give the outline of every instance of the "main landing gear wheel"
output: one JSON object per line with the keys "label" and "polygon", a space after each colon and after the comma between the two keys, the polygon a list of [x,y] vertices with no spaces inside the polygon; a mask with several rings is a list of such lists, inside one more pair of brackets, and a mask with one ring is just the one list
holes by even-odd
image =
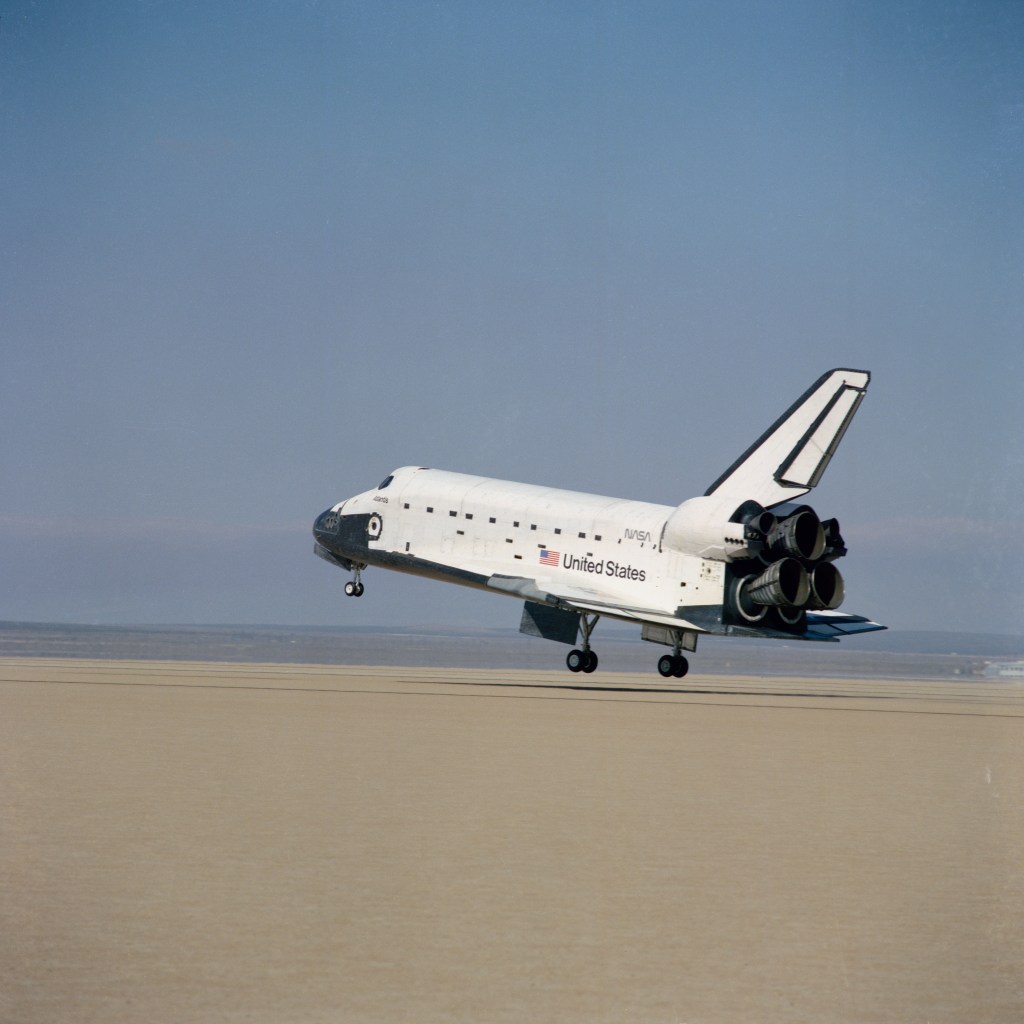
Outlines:
{"label": "main landing gear wheel", "polygon": [[344,588],[346,596],[353,597],[361,597],[364,592],[364,585],[360,582],[350,581],[346,583]]}
{"label": "main landing gear wheel", "polygon": [[580,630],[583,635],[583,649],[573,649],[566,657],[566,664],[570,671],[576,673],[580,672],[589,673],[594,672],[598,665],[598,656],[590,649],[589,642],[591,634],[600,617],[598,614],[588,615],[584,612],[580,617]]}
{"label": "main landing gear wheel", "polygon": [[598,657],[595,652],[588,650],[587,651],[574,649],[567,656],[566,661],[568,669],[575,673],[581,672],[588,673],[592,673],[598,667]]}
{"label": "main landing gear wheel", "polygon": [[666,654],[661,657],[658,662],[658,670],[661,675],[666,678],[670,677],[681,678],[686,675],[689,667],[687,659],[681,655],[670,655]]}

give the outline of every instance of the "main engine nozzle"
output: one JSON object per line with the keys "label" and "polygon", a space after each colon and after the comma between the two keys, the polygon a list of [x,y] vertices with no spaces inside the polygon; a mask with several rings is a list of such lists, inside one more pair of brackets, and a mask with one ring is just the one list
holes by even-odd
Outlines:
{"label": "main engine nozzle", "polygon": [[785,558],[774,563],[758,576],[751,575],[735,581],[733,593],[733,607],[742,619],[749,623],[757,623],[764,619],[769,606],[791,611],[803,608],[812,593],[808,573],[796,558]]}
{"label": "main engine nozzle", "polygon": [[842,576],[832,562],[822,562],[814,567],[810,574],[810,597],[807,604],[807,609],[818,610],[833,610],[839,607],[845,597],[845,590]]}
{"label": "main engine nozzle", "polygon": [[769,566],[766,570],[747,584],[744,589],[752,601],[760,605],[801,607],[805,605],[810,595],[810,585],[807,572],[796,558],[784,558]]}
{"label": "main engine nozzle", "polygon": [[772,552],[809,561],[814,561],[820,558],[825,548],[825,534],[817,514],[807,506],[778,522],[768,537],[769,547]]}

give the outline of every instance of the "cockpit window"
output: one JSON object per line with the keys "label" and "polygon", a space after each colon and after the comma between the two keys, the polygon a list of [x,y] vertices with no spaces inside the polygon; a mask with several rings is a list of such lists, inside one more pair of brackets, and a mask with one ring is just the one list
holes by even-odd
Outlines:
{"label": "cockpit window", "polygon": [[390,474],[382,481],[377,490],[386,489],[394,479],[394,475]]}

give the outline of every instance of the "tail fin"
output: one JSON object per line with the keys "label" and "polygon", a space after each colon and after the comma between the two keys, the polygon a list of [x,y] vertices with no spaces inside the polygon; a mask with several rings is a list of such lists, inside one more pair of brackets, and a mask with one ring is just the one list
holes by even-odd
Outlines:
{"label": "tail fin", "polygon": [[865,395],[870,378],[870,372],[848,369],[835,369],[821,376],[707,491],[706,495],[734,496],[741,500],[754,499],[767,508],[800,497],[816,486],[828,465]]}

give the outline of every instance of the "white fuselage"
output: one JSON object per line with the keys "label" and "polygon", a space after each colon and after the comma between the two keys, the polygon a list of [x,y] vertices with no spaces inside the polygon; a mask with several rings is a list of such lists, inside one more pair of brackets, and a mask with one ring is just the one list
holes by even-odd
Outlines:
{"label": "white fuselage", "polygon": [[[681,606],[722,604],[724,561],[666,547],[664,542],[666,525],[677,511],[675,507],[408,466],[395,471],[386,486],[359,494],[333,507],[340,516],[380,516],[368,532],[364,561],[424,575],[445,575],[443,567],[457,568],[466,575],[453,581],[482,587],[490,577],[524,577],[585,591],[615,604],[660,609],[670,616]],[[358,560],[357,551],[346,554]]]}

